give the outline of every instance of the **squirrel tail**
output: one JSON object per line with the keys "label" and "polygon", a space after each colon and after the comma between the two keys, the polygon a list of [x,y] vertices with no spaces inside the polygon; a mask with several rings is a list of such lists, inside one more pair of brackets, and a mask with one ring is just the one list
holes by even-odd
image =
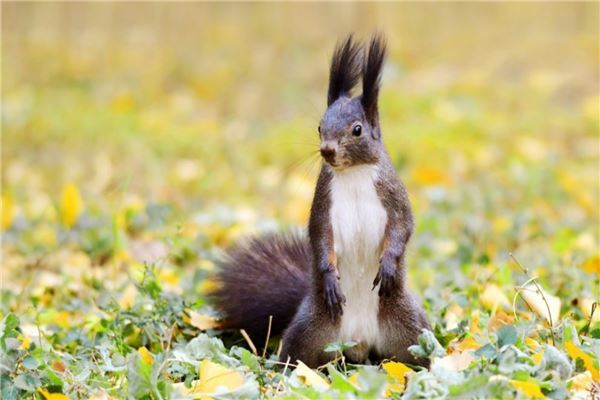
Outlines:
{"label": "squirrel tail", "polygon": [[213,302],[224,317],[221,327],[227,329],[244,329],[255,343],[262,343],[266,338],[269,325],[269,317],[272,315],[271,336],[281,333],[292,320],[302,300],[309,291],[312,265],[312,252],[307,238],[300,234],[270,234],[245,240],[228,249],[221,261],[217,263],[218,268],[217,277],[219,287],[213,294]]}

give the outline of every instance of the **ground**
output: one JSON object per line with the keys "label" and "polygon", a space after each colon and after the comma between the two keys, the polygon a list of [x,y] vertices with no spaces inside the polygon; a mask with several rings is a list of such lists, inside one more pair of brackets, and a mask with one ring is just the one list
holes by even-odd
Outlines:
{"label": "ground", "polygon": [[[136,10],[125,4],[9,4],[3,5],[2,94],[2,310],[0,367],[2,398],[255,398],[475,398],[592,398],[599,391],[600,314],[595,305],[600,295],[599,190],[598,4],[391,5],[282,5],[152,4]],[[213,278],[215,262],[226,245],[256,232],[302,228],[306,223],[319,163],[317,125],[325,106],[328,56],[337,38],[352,30],[365,38],[376,26],[387,34],[391,54],[384,75],[380,106],[384,140],[413,205],[417,227],[407,254],[409,284],[423,301],[434,332],[424,332],[413,352],[434,362],[430,372],[391,361],[376,366],[350,365],[342,357],[316,371],[292,360],[289,366],[274,365],[280,339],[249,345],[241,334],[214,329],[219,317],[206,297],[218,283]],[[352,343],[333,343],[328,349],[339,354]]]}

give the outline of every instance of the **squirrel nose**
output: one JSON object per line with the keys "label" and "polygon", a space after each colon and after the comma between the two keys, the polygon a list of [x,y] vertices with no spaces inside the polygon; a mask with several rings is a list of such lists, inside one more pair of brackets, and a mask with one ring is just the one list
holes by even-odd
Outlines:
{"label": "squirrel nose", "polygon": [[321,147],[320,152],[323,157],[327,162],[331,162],[335,159],[336,151],[333,147],[325,146],[326,147]]}

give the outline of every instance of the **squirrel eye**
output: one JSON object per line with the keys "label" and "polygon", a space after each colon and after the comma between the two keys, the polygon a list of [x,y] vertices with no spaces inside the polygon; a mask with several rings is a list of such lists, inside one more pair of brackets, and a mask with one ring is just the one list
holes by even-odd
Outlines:
{"label": "squirrel eye", "polygon": [[352,134],[357,137],[361,135],[362,131],[362,126],[359,124],[358,124],[353,127]]}
{"label": "squirrel eye", "polygon": [[317,131],[318,130],[319,135],[321,132],[321,127],[319,124]]}

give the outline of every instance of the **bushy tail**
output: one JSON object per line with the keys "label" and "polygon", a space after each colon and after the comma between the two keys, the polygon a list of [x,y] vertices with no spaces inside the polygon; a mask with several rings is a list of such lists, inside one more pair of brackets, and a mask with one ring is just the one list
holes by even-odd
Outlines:
{"label": "bushy tail", "polygon": [[269,316],[273,317],[271,328],[271,336],[281,333],[291,321],[300,303],[309,290],[311,275],[312,252],[307,238],[298,234],[271,234],[260,237],[252,238],[235,245],[226,251],[225,255],[218,265],[217,279],[221,285],[213,295],[215,306],[224,316],[223,328],[244,329],[255,343],[261,343],[265,340],[269,324]]}

